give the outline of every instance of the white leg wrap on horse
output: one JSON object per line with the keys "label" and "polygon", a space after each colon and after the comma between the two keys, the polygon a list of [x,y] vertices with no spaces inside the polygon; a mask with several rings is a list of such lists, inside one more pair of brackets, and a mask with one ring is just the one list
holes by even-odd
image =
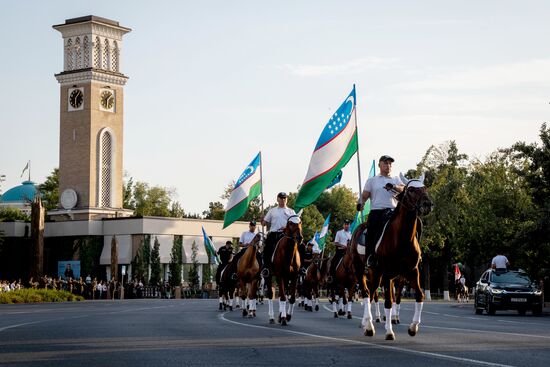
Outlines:
{"label": "white leg wrap on horse", "polygon": [[370,297],[367,297],[365,301],[364,302],[364,309],[363,320],[362,324],[364,325],[367,320],[367,322],[371,320],[372,320],[371,306],[370,301]]}
{"label": "white leg wrap on horse", "polygon": [[391,317],[391,307],[390,309],[384,308],[386,319],[385,325],[386,333],[388,334],[393,332],[392,328]]}
{"label": "white leg wrap on horse", "polygon": [[413,323],[418,324],[420,324],[421,320],[421,314],[423,306],[423,302],[415,302],[415,312],[413,318]]}
{"label": "white leg wrap on horse", "polygon": [[223,303],[223,297],[219,297],[219,303]]}
{"label": "white leg wrap on horse", "polygon": [[380,309],[380,305],[378,301],[373,302],[375,303],[375,313],[378,319],[379,317],[380,319],[381,314]]}
{"label": "white leg wrap on horse", "polygon": [[289,307],[288,314],[291,315],[293,314],[294,306],[294,304],[290,304]]}
{"label": "white leg wrap on horse", "polygon": [[391,307],[392,313],[391,312],[392,316],[395,316],[396,314],[396,304],[394,301],[392,304],[392,309]]}
{"label": "white leg wrap on horse", "polygon": [[286,301],[280,301],[279,304],[279,312],[280,312],[282,317],[286,317]]}
{"label": "white leg wrap on horse", "polygon": [[343,310],[344,308],[343,302],[343,298],[340,298],[339,301],[339,310]]}
{"label": "white leg wrap on horse", "polygon": [[337,311],[337,309],[336,302],[334,302],[332,303],[333,307],[333,312],[336,313]]}
{"label": "white leg wrap on horse", "polygon": [[268,299],[268,314],[270,319],[273,319],[274,317],[273,301],[270,299]]}
{"label": "white leg wrap on horse", "polygon": [[352,312],[352,302],[348,302],[347,307],[347,312]]}
{"label": "white leg wrap on horse", "polygon": [[397,304],[396,307],[396,315],[399,316],[400,312],[400,304]]}

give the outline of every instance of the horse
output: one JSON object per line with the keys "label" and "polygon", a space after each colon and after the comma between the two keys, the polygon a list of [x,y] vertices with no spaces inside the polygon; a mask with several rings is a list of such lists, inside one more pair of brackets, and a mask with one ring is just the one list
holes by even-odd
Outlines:
{"label": "horse", "polygon": [[[392,328],[391,317],[392,304],[394,299],[393,280],[401,274],[410,284],[411,288],[415,290],[415,311],[412,322],[408,329],[409,336],[416,336],[421,320],[421,314],[423,306],[424,294],[420,287],[419,266],[421,258],[421,252],[417,234],[418,226],[421,226],[420,216],[427,215],[432,210],[433,204],[429,197],[424,182],[424,174],[418,179],[407,180],[401,173],[401,179],[405,185],[404,189],[398,196],[398,204],[390,221],[386,224],[383,232],[376,246],[377,263],[372,267],[372,276],[369,280],[368,289],[377,289],[382,281],[385,289],[385,303],[384,303],[386,319],[385,327],[386,331],[386,340],[395,340],[395,335]],[[369,306],[364,318],[364,335],[373,336],[372,318]]]}
{"label": "horse", "polygon": [[[269,322],[274,324],[273,297],[272,276],[276,276],[279,292],[279,314],[278,321],[282,326],[286,326],[291,319],[296,298],[296,288],[297,278],[300,267],[300,257],[298,251],[298,245],[303,239],[302,233],[301,220],[298,215],[294,215],[288,218],[286,226],[283,231],[283,235],[279,240],[275,246],[272,257],[272,274],[266,278]],[[288,298],[290,305],[287,313],[286,304]],[[290,297],[287,297],[287,289]]]}
{"label": "horse", "polygon": [[243,306],[242,311],[243,317],[256,317],[256,295],[258,288],[258,282],[260,279],[260,267],[257,258],[258,247],[263,239],[263,233],[258,232],[246,249],[243,255],[238,259],[236,271],[240,286],[239,286],[241,297],[243,300],[247,299],[249,307]]}
{"label": "horse", "polygon": [[226,310],[228,307],[231,312],[233,309],[234,301],[234,296],[237,286],[237,264],[233,261],[229,261],[224,267],[220,273],[219,296],[219,310]]}
{"label": "horse", "polygon": [[306,298],[304,308],[307,311],[313,311],[313,307],[315,307],[315,311],[319,311],[319,305],[320,287],[324,285],[326,276],[328,269],[328,259],[319,259],[317,254],[308,267],[305,274],[302,286],[303,294]]}
{"label": "horse", "polygon": [[468,287],[459,282],[457,285],[457,289],[456,294],[457,302],[462,303],[467,303],[469,300],[469,296]]}
{"label": "horse", "polygon": [[[347,304],[347,319],[352,319],[352,300],[358,280],[356,274],[354,256],[354,250],[351,246],[347,246],[346,251],[344,255],[336,266],[334,271],[334,275],[331,286],[331,296],[333,308],[333,317],[338,319],[338,315],[345,315],[346,313],[344,310]],[[338,295],[342,312],[337,311],[336,299],[336,295]]]}

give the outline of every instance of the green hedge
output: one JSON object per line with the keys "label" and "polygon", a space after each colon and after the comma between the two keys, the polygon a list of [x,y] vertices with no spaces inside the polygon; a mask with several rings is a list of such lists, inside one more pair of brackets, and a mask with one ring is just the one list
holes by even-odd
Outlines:
{"label": "green hedge", "polygon": [[0,304],[27,303],[53,302],[82,301],[84,298],[65,291],[40,289],[22,289],[19,290],[0,293]]}

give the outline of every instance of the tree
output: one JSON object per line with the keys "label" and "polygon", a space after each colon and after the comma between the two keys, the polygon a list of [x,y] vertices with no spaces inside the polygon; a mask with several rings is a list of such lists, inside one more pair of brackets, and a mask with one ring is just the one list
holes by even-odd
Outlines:
{"label": "tree", "polygon": [[135,214],[139,216],[152,216],[169,217],[170,213],[169,204],[170,206],[172,192],[165,188],[158,186],[149,187],[149,184],[142,182],[135,182],[133,193],[135,205]]}
{"label": "tree", "polygon": [[46,210],[52,210],[57,208],[59,201],[59,168],[54,168],[54,169],[44,182],[37,187],[42,197],[43,203]]}
{"label": "tree", "polygon": [[22,212],[20,209],[8,207],[4,207],[6,208],[0,208],[0,222],[13,221],[19,220],[27,222],[30,222],[30,216]]}
{"label": "tree", "polygon": [[208,210],[203,212],[204,219],[223,220],[225,213],[224,207],[222,203],[218,201],[214,202],[210,202],[209,204],[209,208]]}
{"label": "tree", "polygon": [[192,290],[195,291],[199,288],[200,284],[198,283],[200,282],[198,270],[199,270],[199,266],[197,258],[198,252],[198,248],[195,241],[193,241],[192,248],[192,254],[191,259],[192,263],[191,267],[189,271],[189,285]]}
{"label": "tree", "polygon": [[356,213],[356,206],[358,195],[349,188],[344,185],[336,185],[330,190],[323,192],[319,198],[313,203],[325,219],[331,212],[331,221],[329,225],[330,232],[334,234],[338,231],[343,228],[343,224],[345,220],[353,220]]}
{"label": "tree", "polygon": [[525,224],[517,239],[517,244],[522,246],[526,252],[528,263],[534,276],[541,277],[550,273],[550,128],[544,122],[541,127],[539,136],[542,144],[519,142],[515,144],[506,152],[511,154],[520,161],[516,166],[515,172],[525,179],[530,189],[530,193],[535,210],[531,222]]}
{"label": "tree", "polygon": [[[123,208],[128,209],[135,209],[135,203],[133,199],[133,177],[130,177],[127,181],[123,183]],[[127,174],[125,171],[125,176],[126,178]]]}
{"label": "tree", "polygon": [[137,252],[132,263],[132,267],[134,274],[137,279],[141,279],[144,283],[148,283],[149,279],[149,268],[151,261],[151,247],[150,243],[151,237],[150,235],[144,235],[140,249]]}
{"label": "tree", "polygon": [[180,286],[182,282],[181,271],[182,273],[183,255],[182,250],[183,236],[179,235],[174,236],[173,244],[171,252],[171,257],[169,267],[170,271],[169,280],[169,284],[173,287]]}
{"label": "tree", "polygon": [[156,236],[151,254],[151,271],[150,284],[155,285],[159,285],[162,280],[162,272],[159,252],[160,244]]}

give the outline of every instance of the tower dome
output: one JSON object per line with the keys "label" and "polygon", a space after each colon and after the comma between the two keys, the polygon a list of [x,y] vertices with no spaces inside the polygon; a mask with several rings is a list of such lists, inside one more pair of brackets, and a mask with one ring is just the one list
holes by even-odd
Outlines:
{"label": "tower dome", "polygon": [[27,203],[33,200],[39,191],[37,187],[34,182],[30,181],[25,181],[20,185],[12,188],[5,192],[0,198],[0,202],[4,204]]}

